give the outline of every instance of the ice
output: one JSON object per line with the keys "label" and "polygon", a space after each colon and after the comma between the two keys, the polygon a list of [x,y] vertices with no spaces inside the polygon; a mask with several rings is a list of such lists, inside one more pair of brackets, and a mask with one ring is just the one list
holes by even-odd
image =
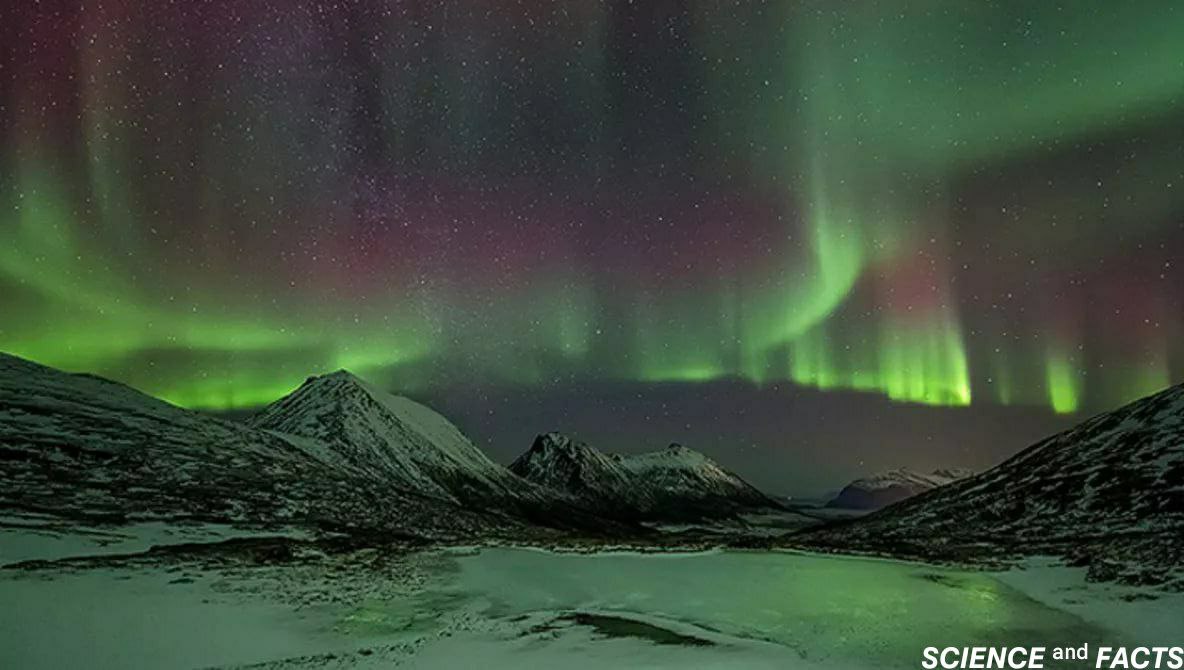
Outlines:
{"label": "ice", "polygon": [[592,610],[647,615],[683,622],[745,640],[763,640],[783,646],[787,658],[803,658],[840,667],[917,667],[922,647],[929,644],[1082,644],[1116,637],[1072,614],[1046,607],[988,574],[882,560],[767,552],[678,555],[558,555],[507,549],[493,549],[460,560],[458,587],[490,601],[488,615],[511,617],[541,610]]}

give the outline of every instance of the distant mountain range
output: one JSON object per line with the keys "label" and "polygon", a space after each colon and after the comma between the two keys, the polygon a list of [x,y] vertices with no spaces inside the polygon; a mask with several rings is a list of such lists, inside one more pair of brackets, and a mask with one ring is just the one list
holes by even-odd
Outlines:
{"label": "distant mountain range", "polygon": [[900,468],[852,481],[827,503],[826,507],[857,510],[875,510],[938,487],[972,475],[973,471],[961,468],[938,469],[930,473],[923,473],[905,468]]}
{"label": "distant mountain range", "polygon": [[[586,536],[642,536],[650,531],[628,520],[656,516],[652,505],[642,513],[606,515],[583,505],[583,498],[522,477],[491,461],[446,418],[417,402],[381,391],[345,371],[309,378],[302,386],[243,422],[233,422],[169,405],[120,384],[90,375],[66,373],[0,353],[0,510],[55,517],[82,523],[183,522],[198,521],[258,525],[294,524],[333,531],[433,539],[498,535],[523,539],[575,532]],[[687,472],[683,491],[702,515],[717,516],[743,506],[743,500],[726,509],[698,504],[716,493],[695,494],[693,474]],[[679,467],[663,468],[657,462],[649,471],[656,477],[680,478]],[[662,499],[682,511],[672,490]]]}
{"label": "distant mountain range", "polygon": [[602,453],[587,444],[553,432],[537,436],[531,448],[511,464],[510,470],[523,478],[561,493],[583,506],[609,517],[646,520],[680,520],[724,516],[762,509],[780,509],[781,505],[699,452],[674,443],[664,450],[628,456]]}
{"label": "distant mountain range", "polygon": [[1059,555],[1088,568],[1091,578],[1140,583],[1170,583],[1184,589],[1184,388],[1182,384],[1088,420],[1076,427],[1043,440],[988,471],[931,490],[854,521],[838,522],[793,538],[799,546],[844,551],[862,551],[930,559],[992,559],[1038,554]]}

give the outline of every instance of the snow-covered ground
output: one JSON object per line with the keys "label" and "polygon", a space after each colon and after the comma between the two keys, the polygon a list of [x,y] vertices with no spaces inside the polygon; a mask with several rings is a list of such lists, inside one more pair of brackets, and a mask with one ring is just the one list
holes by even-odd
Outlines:
{"label": "snow-covered ground", "polygon": [[1115,630],[1140,643],[1150,646],[1155,644],[1177,646],[1184,640],[1184,593],[1169,593],[1112,583],[1087,583],[1085,568],[1065,568],[1059,559],[1051,557],[1035,557],[1026,560],[1019,566],[996,576],[1000,581],[1051,607],[1070,612],[1088,622]]}
{"label": "snow-covered ground", "polygon": [[254,662],[332,649],[332,614],[310,615],[273,602],[219,594],[212,586],[212,577],[159,571],[93,570],[45,578],[41,575],[7,574],[0,583],[3,604],[0,613],[0,667],[35,670],[57,668],[126,668],[130,670],[156,668],[194,668],[214,664]]}
{"label": "snow-covered ground", "polygon": [[298,565],[217,567],[170,563],[47,571],[0,570],[0,667],[29,669],[72,667],[138,669],[258,666],[269,668],[343,668],[562,667],[566,669],[618,667],[675,668],[916,668],[924,645],[981,644],[1177,643],[1184,635],[1184,600],[1178,595],[1149,600],[1080,582],[1079,572],[1042,563],[1001,575],[882,560],[772,552],[703,552],[692,554],[565,554],[534,550],[492,548],[428,552],[397,557],[370,551]]}
{"label": "snow-covered ground", "polygon": [[29,514],[17,516],[0,516],[0,567],[24,561],[49,561],[73,557],[130,554],[142,552],[154,547],[196,543],[209,543],[239,538],[284,536],[299,539],[307,539],[312,537],[307,531],[295,528],[282,528],[259,531],[224,524],[202,523],[185,524],[158,522],[144,522],[115,527],[110,526],[67,524],[53,517]]}

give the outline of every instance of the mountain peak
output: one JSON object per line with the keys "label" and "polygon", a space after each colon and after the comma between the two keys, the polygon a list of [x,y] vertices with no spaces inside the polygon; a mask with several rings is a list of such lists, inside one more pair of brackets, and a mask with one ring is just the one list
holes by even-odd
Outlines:
{"label": "mountain peak", "polygon": [[332,372],[321,375],[322,378],[337,380],[349,381],[357,383],[365,383],[362,379],[350,371],[344,368],[340,368]]}
{"label": "mountain peak", "polygon": [[431,409],[410,399],[378,389],[345,369],[322,375],[311,377],[299,388],[261,411],[252,421],[254,426],[301,438],[323,447],[315,455],[322,460],[346,467],[390,484],[436,497],[456,500],[503,494],[512,479],[508,472],[494,464],[448,420]]}
{"label": "mountain peak", "polygon": [[555,431],[537,435],[533,442],[529,453],[540,454],[551,452],[559,452],[570,455],[574,455],[594,451],[592,447],[565,434]]}
{"label": "mountain peak", "polygon": [[655,466],[700,469],[706,468],[723,472],[722,468],[713,460],[701,452],[678,443],[672,443],[664,449],[627,456],[622,459],[633,467],[648,467]]}
{"label": "mountain peak", "polygon": [[346,369],[342,368],[331,372],[318,375],[309,376],[297,392],[305,388],[342,387],[342,388],[355,387],[368,393],[376,390],[366,381]]}
{"label": "mountain peak", "polygon": [[569,448],[573,442],[571,438],[561,433],[554,431],[549,432],[537,435],[531,447],[537,449],[560,448]]}
{"label": "mountain peak", "polygon": [[[340,368],[332,372],[323,374],[319,376],[320,378],[350,380],[361,381],[358,377],[348,370],[344,368]],[[311,378],[318,378],[318,375]]]}

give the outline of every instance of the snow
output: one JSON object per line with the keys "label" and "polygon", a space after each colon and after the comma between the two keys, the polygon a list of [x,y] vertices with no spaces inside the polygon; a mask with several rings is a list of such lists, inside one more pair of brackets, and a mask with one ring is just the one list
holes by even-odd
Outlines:
{"label": "snow", "polygon": [[662,450],[633,455],[622,458],[622,463],[629,469],[642,471],[655,467],[673,467],[693,469],[706,466],[715,470],[719,469],[717,465],[702,453],[677,445],[673,445]]}
{"label": "snow", "polygon": [[422,435],[432,444],[452,458],[468,467],[488,469],[498,467],[449,421],[445,417],[426,406],[404,397],[384,392],[368,384],[364,384],[375,398],[410,428]]}
{"label": "snow", "polygon": [[0,578],[0,601],[0,667],[30,670],[83,667],[96,670],[111,669],[191,668],[259,662],[294,655],[311,653],[340,646],[328,629],[331,619],[306,612],[298,612],[274,603],[226,597],[214,590],[208,577],[188,584],[182,576],[161,571],[132,573],[120,570],[98,570],[43,579],[38,575],[6,575]]}
{"label": "snow", "polygon": [[1111,628],[1144,645],[1178,645],[1184,638],[1184,595],[1110,583],[1087,583],[1085,569],[1066,567],[1058,558],[1041,556],[1028,558],[1018,566],[995,576],[999,581],[1021,591],[1042,604],[1072,613],[1093,624]]}
{"label": "snow", "polygon": [[777,538],[794,531],[817,524],[819,520],[798,512],[773,510],[763,513],[747,513],[738,515],[734,518],[726,518],[711,520],[702,520],[691,523],[657,522],[646,523],[647,526],[666,533],[705,532],[718,534],[722,537]]}
{"label": "snow", "polygon": [[931,473],[922,473],[904,468],[900,468],[856,480],[850,485],[870,490],[876,490],[898,486],[913,488],[924,490],[941,486],[969,475],[969,471],[963,471],[951,469],[936,470]]}
{"label": "snow", "polygon": [[309,539],[312,535],[303,529],[279,527],[262,531],[223,524],[197,523],[182,525],[173,523],[145,522],[116,527],[108,526],[63,526],[60,521],[38,520],[27,517],[0,517],[0,567],[24,561],[51,561],[71,557],[119,555],[143,552],[153,547],[183,544],[220,542],[228,539],[284,536],[297,539]]}
{"label": "snow", "polygon": [[[1030,565],[1027,570],[995,574],[888,561],[778,552],[744,552],[563,554],[536,550],[459,548],[395,558],[390,570],[373,569],[374,552],[352,562],[242,569],[219,572],[184,566],[63,572],[0,572],[0,666],[33,670],[74,666],[85,657],[88,668],[222,667],[270,661],[269,668],[427,668],[479,666],[489,669],[530,667],[599,668],[916,668],[922,647],[931,644],[1074,644],[1179,642],[1182,603],[1177,596],[1126,602],[1105,589],[1077,582],[1073,572],[1053,565]],[[1062,598],[1061,583],[1075,588],[1072,598]]]}

